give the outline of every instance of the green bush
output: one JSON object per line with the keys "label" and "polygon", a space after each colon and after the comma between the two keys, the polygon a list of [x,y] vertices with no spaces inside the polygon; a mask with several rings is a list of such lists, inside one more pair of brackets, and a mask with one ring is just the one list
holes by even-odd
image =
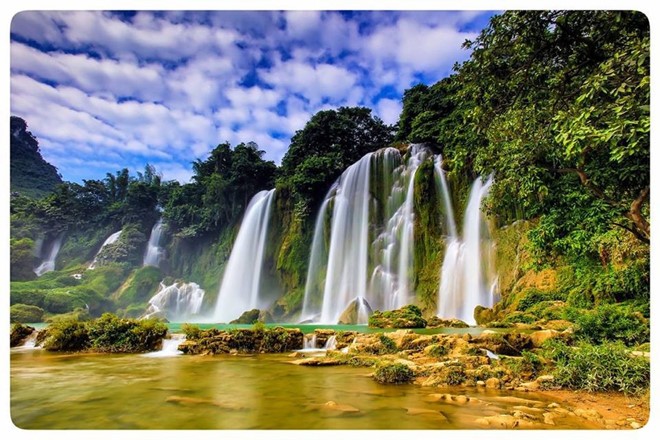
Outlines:
{"label": "green bush", "polygon": [[518,303],[517,310],[520,311],[526,311],[535,305],[541,302],[545,301],[564,300],[565,296],[561,292],[551,291],[543,291],[535,289],[529,289],[525,294],[525,296],[520,299]]}
{"label": "green bush", "polygon": [[181,330],[185,335],[187,340],[199,340],[202,334],[202,331],[199,326],[193,324],[185,323],[181,326]]}
{"label": "green bush", "polygon": [[413,371],[406,365],[398,363],[391,363],[378,366],[373,376],[376,381],[383,384],[393,384],[406,383],[412,381],[414,377]]}
{"label": "green bush", "polygon": [[84,322],[71,319],[64,319],[51,323],[47,329],[47,336],[43,343],[44,349],[51,351],[79,351],[86,350],[90,345],[89,333]]}
{"label": "green bush", "polygon": [[167,335],[167,326],[161,322],[154,319],[140,320],[126,319],[120,318],[115,315],[109,313],[105,313],[99,318],[88,323],[91,347],[96,351],[109,352],[125,352],[129,353],[149,351],[158,348],[162,340]]}
{"label": "green bush", "polygon": [[41,308],[36,306],[23,304],[15,304],[10,307],[10,322],[15,323],[35,323],[42,322],[44,313],[44,310]]}
{"label": "green bush", "polygon": [[591,310],[572,310],[566,313],[576,325],[575,332],[576,337],[584,338],[593,343],[601,343],[607,341],[621,341],[630,346],[648,342],[650,338],[650,328],[648,320],[640,313],[634,311],[628,306],[617,304],[606,304]]}
{"label": "green bush", "polygon": [[515,311],[504,318],[500,323],[506,326],[511,325],[515,323],[520,323],[529,324],[533,323],[537,320],[536,316],[529,313],[519,312],[520,311]]}
{"label": "green bush", "polygon": [[63,291],[51,291],[46,294],[44,300],[44,309],[52,313],[65,313],[73,310],[78,307],[85,307],[85,302],[81,299],[71,293]]}
{"label": "green bush", "polygon": [[382,345],[381,352],[381,354],[396,353],[397,351],[397,347],[395,342],[384,334],[380,334],[379,336],[379,340]]}
{"label": "green bush", "polygon": [[431,348],[428,353],[431,357],[441,358],[445,356],[449,353],[449,351],[448,347],[438,344],[436,344],[431,346]]}
{"label": "green bush", "polygon": [[556,364],[554,372],[554,379],[557,384],[572,389],[581,389],[589,391],[607,391],[611,390],[623,392],[627,394],[637,394],[645,392],[648,388],[650,383],[650,363],[647,358],[632,356],[622,342],[607,342],[601,345],[593,345],[583,342],[573,349],[565,346],[561,347],[562,342],[556,342],[552,350]]}

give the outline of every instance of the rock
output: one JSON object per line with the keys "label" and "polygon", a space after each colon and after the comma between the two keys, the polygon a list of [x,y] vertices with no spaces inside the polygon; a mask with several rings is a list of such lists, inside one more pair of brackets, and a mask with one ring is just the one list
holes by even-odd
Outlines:
{"label": "rock", "polygon": [[540,401],[528,399],[520,398],[512,396],[497,396],[493,398],[493,399],[499,402],[519,404],[529,406],[542,404],[542,402]]}
{"label": "rock", "polygon": [[253,324],[259,321],[259,317],[261,312],[259,309],[253,309],[248,311],[243,312],[240,317],[234,320],[230,321],[230,324]]}
{"label": "rock", "polygon": [[602,415],[597,411],[594,409],[587,409],[579,408],[574,411],[575,415],[592,421],[600,421],[601,418],[602,420]]}
{"label": "rock", "polygon": [[493,377],[486,380],[485,383],[486,388],[490,388],[499,389],[501,386],[501,381],[497,378],[496,378]]}
{"label": "rock", "polygon": [[549,404],[548,403],[547,408],[553,409],[558,408],[561,406],[558,403],[554,402],[553,402]]}
{"label": "rock", "polygon": [[190,397],[178,396],[170,396],[166,398],[166,402],[171,403],[181,404],[202,405],[207,405],[214,406],[229,410],[241,411],[250,409],[246,407],[234,402],[223,402],[206,399]]}
{"label": "rock", "polygon": [[529,337],[532,343],[535,348],[539,348],[546,340],[556,337],[559,333],[559,332],[555,330],[540,330],[530,333]]}
{"label": "rock", "polygon": [[572,328],[573,324],[569,321],[563,320],[550,320],[542,324],[542,328],[552,330],[563,331],[567,329]]}
{"label": "rock", "polygon": [[329,366],[344,365],[346,362],[337,358],[328,357],[324,357],[312,357],[300,359],[292,362],[297,365],[308,366]]}
{"label": "rock", "polygon": [[442,319],[436,316],[433,316],[427,320],[427,328],[466,328],[471,327],[463,321],[454,318],[450,319]]}
{"label": "rock", "polygon": [[535,391],[539,389],[540,387],[539,383],[535,381],[530,381],[532,382],[526,382],[521,384],[523,391]]}
{"label": "rock", "polygon": [[543,413],[544,423],[550,425],[555,425],[555,420],[554,422],[555,415],[549,412]]}
{"label": "rock", "polygon": [[440,422],[448,422],[447,418],[442,412],[435,410],[423,408],[416,408],[412,407],[407,409],[407,415],[414,416],[422,416],[426,418],[431,418]]}
{"label": "rock", "polygon": [[493,309],[484,307],[479,305],[477,305],[474,310],[473,316],[478,326],[479,325],[483,325],[490,322],[495,320],[495,313]]}
{"label": "rock", "polygon": [[516,417],[512,415],[501,414],[501,415],[490,416],[484,417],[480,419],[475,420],[475,422],[480,424],[486,426],[497,428],[509,429],[518,427],[523,428],[532,428],[537,426],[535,423],[522,419]]}
{"label": "rock", "polygon": [[380,328],[398,328],[402,329],[409,328],[424,328],[427,324],[426,320],[422,317],[422,312],[416,305],[407,305],[399,309],[381,312],[377,310],[369,317],[369,327]]}
{"label": "rock", "polygon": [[468,396],[462,395],[456,395],[458,396],[454,396],[453,400],[456,402],[460,404],[462,404],[466,403],[470,401],[470,399]]}
{"label": "rock", "polygon": [[354,415],[361,412],[359,409],[350,405],[337,403],[333,401],[329,401],[324,404],[317,407],[323,413],[330,416]]}
{"label": "rock", "polygon": [[640,423],[636,422],[631,422],[630,427],[631,425],[631,428],[635,429],[639,429],[643,426]]}
{"label": "rock", "polygon": [[349,304],[339,317],[338,324],[351,325],[358,324],[359,320],[359,315],[364,313],[368,317],[372,315],[373,311],[367,301],[363,298],[357,298],[352,301]]}
{"label": "rock", "polygon": [[515,410],[524,412],[528,414],[534,414],[538,415],[544,412],[546,410],[539,408],[524,406],[514,406],[513,409]]}
{"label": "rock", "polygon": [[480,380],[479,379],[476,383],[477,387],[485,387],[486,385],[486,383],[484,381]]}

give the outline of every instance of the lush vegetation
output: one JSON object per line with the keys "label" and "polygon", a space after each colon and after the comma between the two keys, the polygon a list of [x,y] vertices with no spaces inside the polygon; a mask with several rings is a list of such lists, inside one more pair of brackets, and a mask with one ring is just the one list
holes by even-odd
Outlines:
{"label": "lush vegetation", "polygon": [[167,325],[152,319],[143,320],[123,319],[111,314],[107,313],[98,318],[88,321],[81,321],[74,319],[61,319],[49,325],[45,331],[46,335],[43,344],[44,349],[52,351],[85,351],[123,353],[135,353],[155,350],[159,348],[162,340],[167,335]]}
{"label": "lush vegetation", "polygon": [[395,384],[406,383],[412,381],[414,377],[414,374],[410,368],[406,365],[398,363],[390,363],[377,366],[377,367],[374,373],[374,378],[377,382],[385,384]]}
{"label": "lush vegetation", "polygon": [[[205,159],[196,159],[190,183],[165,182],[151,165],[133,177],[126,168],[106,175],[105,179],[61,183],[45,170],[39,176],[52,176],[45,186],[33,175],[28,186],[36,190],[11,193],[11,320],[47,319],[59,314],[87,314],[95,318],[108,311],[138,317],[164,277],[198,282],[206,290],[205,303],[211,305],[243,213],[254,193],[277,187],[264,273],[279,284],[281,294],[268,311],[277,321],[297,318],[303,296],[315,212],[332,184],[346,168],[367,153],[389,145],[400,147],[407,142],[427,142],[442,154],[457,213],[465,203],[470,183],[476,176],[495,176],[486,207],[492,223],[502,301],[493,309],[479,310],[479,323],[496,326],[529,325],[564,320],[574,327],[576,336],[597,344],[618,340],[630,346],[648,341],[650,284],[649,215],[650,144],[649,25],[642,13],[621,11],[510,11],[494,17],[475,39],[464,44],[472,54],[453,74],[431,85],[418,84],[405,91],[398,126],[387,126],[367,108],[347,107],[317,112],[293,137],[279,169],[255,143],[218,144]],[[415,215],[414,284],[417,304],[397,312],[374,312],[369,324],[376,327],[425,327],[421,312],[434,313],[444,231],[430,161],[419,167],[415,180]],[[12,167],[12,192],[14,188],[14,158],[37,164],[38,144],[18,117],[12,120]],[[160,216],[165,222],[166,259],[160,268],[140,268],[150,230]],[[63,240],[55,271],[36,278],[32,270],[58,238]],[[96,270],[86,269],[107,236],[121,229],[120,239],[100,252]],[[255,322],[254,316],[245,316],[245,322]]]}

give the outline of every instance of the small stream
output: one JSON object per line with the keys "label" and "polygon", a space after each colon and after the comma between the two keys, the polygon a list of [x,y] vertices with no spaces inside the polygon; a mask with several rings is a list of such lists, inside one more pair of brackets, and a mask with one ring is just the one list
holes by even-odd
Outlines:
{"label": "small stream", "polygon": [[[27,429],[485,429],[474,421],[480,417],[505,413],[521,403],[503,403],[497,399],[504,394],[550,403],[531,393],[506,393],[483,389],[437,388],[408,385],[380,385],[370,378],[371,369],[345,366],[325,367],[304,367],[291,364],[292,358],[285,354],[242,356],[176,356],[150,357],[142,355],[82,354],[57,354],[38,349],[11,349],[11,418],[17,427]],[[439,402],[431,396],[438,393],[465,394],[473,399],[467,404]],[[564,418],[550,429],[572,429],[586,427],[576,418]],[[353,408],[345,412],[339,408]]]}

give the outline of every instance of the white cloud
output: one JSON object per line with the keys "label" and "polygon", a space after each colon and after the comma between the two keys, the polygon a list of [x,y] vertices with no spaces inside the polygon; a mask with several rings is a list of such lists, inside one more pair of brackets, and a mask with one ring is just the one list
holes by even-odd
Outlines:
{"label": "white cloud", "polygon": [[376,106],[376,114],[382,119],[384,123],[389,124],[393,124],[397,123],[400,114],[402,109],[402,105],[400,101],[386,98],[379,100]]}

